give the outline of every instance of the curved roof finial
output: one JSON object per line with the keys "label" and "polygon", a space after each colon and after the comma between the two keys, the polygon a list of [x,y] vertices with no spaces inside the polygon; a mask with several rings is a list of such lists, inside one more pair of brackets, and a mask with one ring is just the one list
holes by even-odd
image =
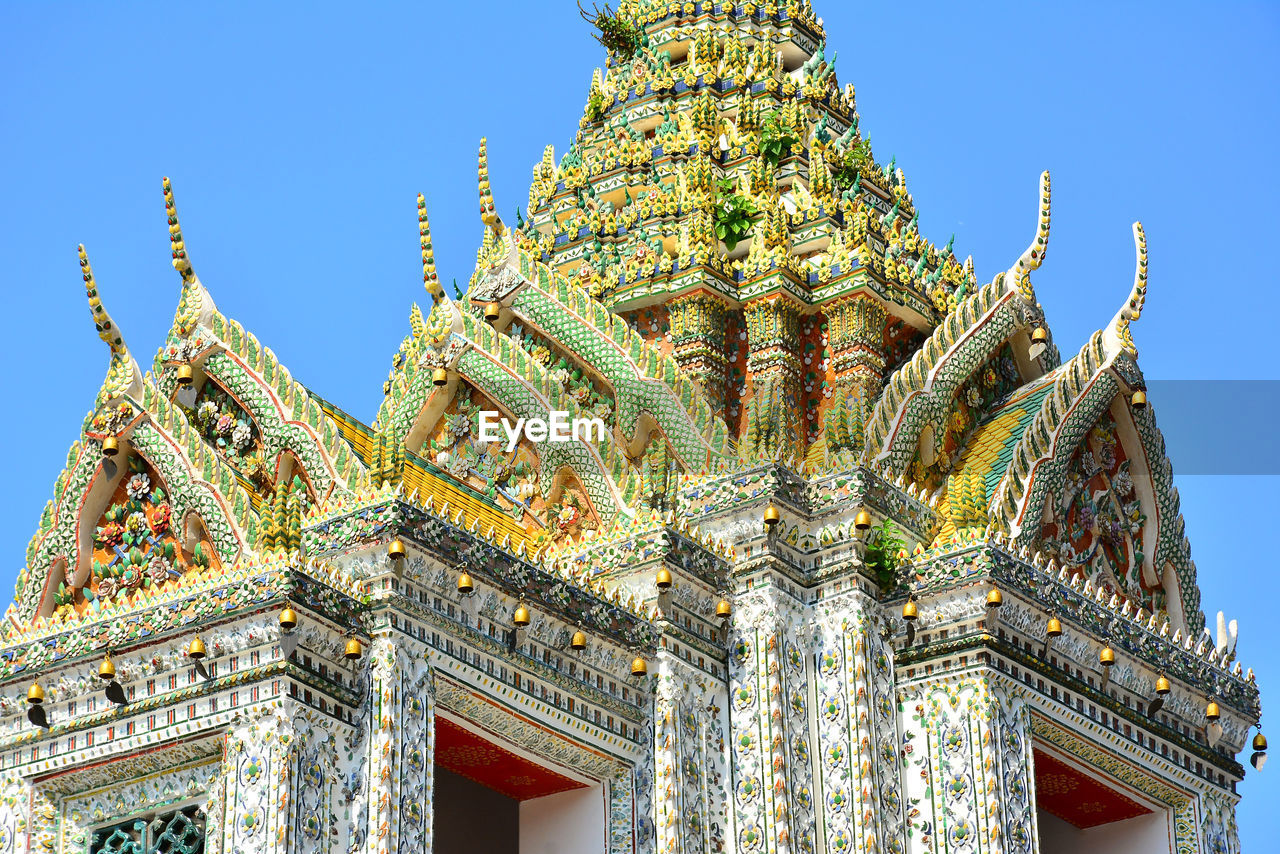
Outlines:
{"label": "curved roof finial", "polygon": [[424,196],[420,193],[417,197],[417,202],[424,287],[431,295],[434,301],[438,301],[443,297],[444,292],[439,280],[435,262],[430,230]]}
{"label": "curved roof finial", "polygon": [[194,272],[187,256],[170,181],[169,177],[163,177],[163,185],[171,245],[173,265],[181,275],[185,282],[195,278]]}
{"label": "curved roof finial", "polygon": [[87,295],[95,326],[101,339],[108,345],[113,355],[127,355],[128,351],[121,334],[103,305],[99,295],[96,282],[84,247],[82,243],[78,247],[78,256]]}
{"label": "curved roof finial", "polygon": [[479,148],[478,161],[479,196],[481,220],[499,236],[503,234],[505,229],[501,219],[496,210],[491,192],[489,174],[487,151],[487,138],[482,137]]}
{"label": "curved roof finial", "polygon": [[182,233],[169,177],[163,177],[163,187],[170,239],[173,266],[181,275],[183,282],[182,297],[175,314],[174,330],[184,337],[189,335],[199,323],[207,323],[216,311],[216,307],[211,297],[194,272],[185,249],[185,243]]}
{"label": "curved roof finial", "polygon": [[110,348],[111,360],[107,375],[99,395],[99,404],[116,397],[124,395],[139,397],[141,390],[141,374],[124,341],[122,334],[102,304],[97,285],[84,247],[81,243],[78,247],[79,262],[95,327],[100,337]]}
{"label": "curved roof finial", "polygon": [[1130,324],[1139,318],[1145,302],[1147,287],[1147,250],[1145,233],[1141,222],[1135,222],[1132,227],[1135,241],[1136,261],[1134,283],[1127,302],[1114,317],[1108,331],[1107,339],[1112,351],[1117,346],[1136,358],[1138,353],[1130,332]]}
{"label": "curved roof finial", "polygon": [[1036,232],[1034,239],[1009,272],[1010,277],[1025,299],[1034,302],[1034,293],[1030,281],[1030,272],[1040,267],[1046,255],[1050,233],[1051,211],[1051,190],[1050,173],[1045,171],[1040,175],[1039,210]]}

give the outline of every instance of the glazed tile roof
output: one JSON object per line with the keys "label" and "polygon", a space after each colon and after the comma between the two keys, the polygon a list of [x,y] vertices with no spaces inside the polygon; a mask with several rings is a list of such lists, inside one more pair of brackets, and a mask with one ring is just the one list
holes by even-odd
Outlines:
{"label": "glazed tile roof", "polygon": [[[492,500],[455,479],[449,477],[424,458],[406,451],[401,483],[406,495],[431,496],[436,509],[446,504],[454,512],[462,510],[462,527],[469,530],[474,528],[485,534],[492,530],[492,539],[500,542],[504,536],[509,537],[512,549],[523,542],[527,552],[533,544],[528,530]],[[367,465],[371,466],[377,443],[376,434],[368,426],[330,402],[311,392],[324,411],[337,424],[341,436]]]}
{"label": "glazed tile roof", "polygon": [[965,450],[959,470],[982,474],[987,501],[1012,460],[1015,447],[1041,407],[1043,401],[1052,388],[1058,372],[1053,371],[1018,389],[988,415],[977,429]]}

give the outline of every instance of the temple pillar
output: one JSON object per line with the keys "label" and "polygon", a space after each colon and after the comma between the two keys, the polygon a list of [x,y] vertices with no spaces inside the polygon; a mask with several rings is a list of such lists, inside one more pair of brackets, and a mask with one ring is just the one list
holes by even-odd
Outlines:
{"label": "temple pillar", "polygon": [[369,854],[406,854],[410,852],[431,852],[434,744],[434,691],[431,672],[424,651],[409,649],[388,633],[376,635],[371,642],[371,686],[365,775],[368,788],[368,804],[366,850]]}
{"label": "temple pillar", "polygon": [[26,801],[28,797],[28,786],[15,776],[7,774],[0,783],[0,839],[13,840],[13,850],[19,852],[26,850],[23,844],[26,833]]}
{"label": "temple pillar", "polygon": [[730,713],[732,724],[733,799],[737,850],[771,850],[781,854],[807,854],[817,849],[810,749],[808,656],[804,654],[805,627],[797,609],[790,608],[773,595],[761,592],[740,600],[735,611],[730,658]]}
{"label": "temple pillar", "polygon": [[720,416],[724,415],[728,362],[726,353],[727,306],[719,299],[701,291],[673,299],[667,304],[674,356],[682,369],[697,381],[714,412]]}
{"label": "temple pillar", "polygon": [[803,457],[805,429],[801,385],[802,367],[799,330],[800,306],[789,298],[775,296],[756,299],[746,304],[744,312],[748,336],[748,372],[753,396],[747,407],[746,434],[741,441],[752,454],[766,458],[786,458],[789,454],[797,459]]}
{"label": "temple pillar", "polygon": [[239,854],[284,854],[289,851],[290,828],[296,815],[293,806],[293,784],[296,776],[293,723],[292,718],[298,704],[291,699],[275,699],[253,708],[233,726],[227,736],[223,770],[224,777],[220,845],[214,849]]}
{"label": "temple pillar", "polygon": [[1001,680],[973,673],[963,673],[912,684],[900,690],[904,795],[908,804],[906,852],[973,852],[977,854],[1030,854],[1037,849],[1034,788],[1031,778],[1030,714],[1017,686],[1005,686]]}
{"label": "temple pillar", "polygon": [[1203,851],[1224,854],[1241,854],[1241,847],[1235,815],[1239,795],[1220,793],[1205,793],[1200,796],[1200,811],[1202,816],[1201,837],[1201,846]]}
{"label": "temple pillar", "polygon": [[860,453],[863,442],[863,429],[882,386],[886,360],[883,338],[887,312],[881,303],[868,294],[857,294],[834,301],[825,308],[828,325],[828,341],[832,356],[832,368],[835,379],[833,395],[824,420],[826,444],[829,451],[847,450]]}
{"label": "temple pillar", "polygon": [[825,851],[838,853],[856,851],[880,852],[905,850],[904,813],[896,721],[897,716],[892,651],[880,634],[871,616],[877,606],[866,594],[856,592],[818,603],[816,687],[817,707],[815,715],[822,794]]}
{"label": "temple pillar", "polygon": [[6,777],[4,788],[0,792],[0,842],[8,841],[8,847],[0,846],[0,850],[11,851],[15,854],[33,854],[56,851],[58,832],[57,823],[58,811],[52,799],[38,786],[15,777]]}
{"label": "temple pillar", "polygon": [[655,700],[656,851],[672,854],[698,854],[730,851],[728,809],[731,796],[725,756],[725,701],[723,689],[707,684],[677,657],[664,652],[659,655],[658,685]]}

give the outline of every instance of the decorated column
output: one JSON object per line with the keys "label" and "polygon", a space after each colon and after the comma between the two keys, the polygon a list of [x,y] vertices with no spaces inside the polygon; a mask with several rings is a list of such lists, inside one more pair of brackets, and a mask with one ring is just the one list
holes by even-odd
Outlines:
{"label": "decorated column", "polygon": [[672,300],[668,305],[674,356],[681,367],[699,383],[709,403],[717,414],[723,415],[728,362],[725,353],[727,317],[726,307],[722,301],[707,293],[697,292]]}
{"label": "decorated column", "polygon": [[872,619],[876,603],[859,591],[820,603],[816,688],[818,707],[816,716],[822,787],[826,851],[838,854],[855,851],[878,852],[904,850],[902,787],[898,756],[892,651]]}
{"label": "decorated column", "polygon": [[883,305],[867,294],[857,294],[836,301],[825,307],[834,378],[834,392],[824,420],[827,449],[834,452],[844,450],[860,452],[863,439],[863,429],[882,385],[885,360],[883,334],[887,313]]}
{"label": "decorated column", "polygon": [[383,633],[373,639],[371,654],[371,699],[366,774],[369,806],[366,847],[368,854],[396,854],[431,851],[432,807],[432,774],[434,750],[434,695],[431,671],[424,652],[412,649]]}
{"label": "decorated column", "polygon": [[682,664],[677,657],[662,655],[655,705],[655,761],[657,833],[657,851],[696,854],[733,850],[727,839],[728,825],[729,778],[725,759],[723,685],[713,685],[701,674]]}
{"label": "decorated column", "polygon": [[787,297],[758,298],[748,303],[744,310],[748,336],[748,366],[752,397],[747,405],[746,434],[742,441],[752,453],[768,458],[800,457],[803,453],[804,424],[800,381],[802,364],[800,357],[799,305]]}
{"label": "decorated column", "polygon": [[227,737],[223,771],[225,781],[220,850],[240,854],[283,854],[289,850],[289,830],[295,816],[292,797],[295,773],[294,732],[292,717],[298,703],[288,699],[276,699],[254,707],[232,727]]}
{"label": "decorated column", "polygon": [[955,854],[971,852],[1031,852],[1037,849],[1028,710],[1017,687],[976,674],[960,674],[907,686],[899,693],[903,738],[902,755],[907,810],[907,851]]}
{"label": "decorated column", "polygon": [[756,593],[741,601],[735,619],[730,658],[730,694],[735,822],[738,851],[810,852],[815,850],[815,828],[807,696],[809,692],[806,659],[797,640],[802,624],[798,611],[766,593]]}

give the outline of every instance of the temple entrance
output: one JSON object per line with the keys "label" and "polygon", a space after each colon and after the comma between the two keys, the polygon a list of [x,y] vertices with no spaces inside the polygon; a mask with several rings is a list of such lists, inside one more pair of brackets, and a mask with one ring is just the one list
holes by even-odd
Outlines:
{"label": "temple entrance", "polygon": [[1168,809],[1148,801],[1135,791],[1112,780],[1104,780],[1071,762],[1037,748],[1034,753],[1037,816],[1041,854],[1074,854],[1085,850],[1093,854],[1167,854],[1173,850],[1173,830],[1172,817]]}
{"label": "temple entrance", "polygon": [[451,719],[436,716],[433,854],[482,854],[505,852],[512,854],[598,854],[606,849],[605,800],[603,786],[563,774],[528,756],[498,744],[481,733]]}

